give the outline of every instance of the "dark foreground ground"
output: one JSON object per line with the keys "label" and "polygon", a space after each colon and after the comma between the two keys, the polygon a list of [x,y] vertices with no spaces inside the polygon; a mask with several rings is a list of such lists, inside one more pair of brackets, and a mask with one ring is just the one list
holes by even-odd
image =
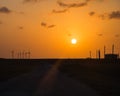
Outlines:
{"label": "dark foreground ground", "polygon": [[15,60],[1,59],[0,62],[0,96],[120,96],[120,60],[105,60],[85,59],[54,59],[26,60]]}

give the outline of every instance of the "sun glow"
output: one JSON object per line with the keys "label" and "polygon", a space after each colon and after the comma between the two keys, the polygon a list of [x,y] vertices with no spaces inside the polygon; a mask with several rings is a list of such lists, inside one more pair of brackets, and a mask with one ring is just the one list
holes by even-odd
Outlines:
{"label": "sun glow", "polygon": [[74,37],[71,41],[72,44],[76,44],[77,42],[77,41]]}

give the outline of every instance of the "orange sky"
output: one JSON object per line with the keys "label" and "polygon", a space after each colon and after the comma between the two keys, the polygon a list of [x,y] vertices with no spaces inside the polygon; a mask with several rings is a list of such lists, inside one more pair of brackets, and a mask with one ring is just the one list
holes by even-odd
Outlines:
{"label": "orange sky", "polygon": [[[119,34],[120,36],[120,26],[119,28],[120,22],[120,0],[36,0],[0,0],[0,47],[1,45],[0,52],[0,58],[11,58],[11,53],[10,55],[11,50],[15,50],[15,56],[17,59],[17,54],[20,52],[31,50],[31,57],[34,58],[84,58],[89,57],[89,51],[92,51],[92,57],[96,57],[96,50],[100,49],[103,56],[103,48],[105,44],[107,48],[107,53],[110,53],[112,44],[115,44],[115,51],[116,53],[120,53],[120,45],[119,43],[120,39]],[[77,44],[72,46],[71,41],[72,37],[77,39]]]}

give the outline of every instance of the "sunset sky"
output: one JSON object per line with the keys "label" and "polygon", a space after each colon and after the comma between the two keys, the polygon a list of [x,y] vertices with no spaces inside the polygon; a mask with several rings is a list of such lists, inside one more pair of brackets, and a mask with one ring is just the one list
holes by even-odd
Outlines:
{"label": "sunset sky", "polygon": [[[112,44],[115,44],[115,51],[116,53],[120,53],[120,0],[0,0],[0,58],[10,58],[11,56],[11,51],[14,50],[15,52],[15,56],[17,59],[17,54],[24,51],[26,52],[30,51],[31,53],[31,57],[34,58],[85,58],[89,57],[89,51],[93,52],[92,53],[92,57],[96,57],[96,50],[101,50],[102,57],[103,55],[103,49],[105,44],[106,46],[107,53],[111,53],[111,48]],[[77,39],[77,43],[72,45],[71,40],[73,38]]]}

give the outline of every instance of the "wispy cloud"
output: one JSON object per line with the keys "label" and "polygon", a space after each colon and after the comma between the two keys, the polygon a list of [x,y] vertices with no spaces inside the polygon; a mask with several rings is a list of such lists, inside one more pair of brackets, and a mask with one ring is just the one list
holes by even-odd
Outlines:
{"label": "wispy cloud", "polygon": [[108,16],[105,14],[99,14],[101,15],[97,16],[103,20],[105,20]]}
{"label": "wispy cloud", "polygon": [[25,13],[21,11],[21,12],[18,13],[20,14],[25,14]]}
{"label": "wispy cloud", "polygon": [[104,35],[100,33],[99,35],[98,33],[98,36],[102,36]]}
{"label": "wispy cloud", "polygon": [[120,11],[115,11],[111,12],[109,15],[108,13],[109,19],[120,19]]}
{"label": "wispy cloud", "polygon": [[89,1],[92,1],[90,0],[85,1],[87,2],[74,3],[70,3],[70,4],[62,2],[63,1],[57,1],[57,4],[62,7],[72,8],[73,7],[81,7],[86,6]]}
{"label": "wispy cloud", "polygon": [[115,37],[119,37],[119,34],[116,34]]}
{"label": "wispy cloud", "polygon": [[4,6],[5,7],[1,7],[0,9],[0,13],[7,13],[7,14],[12,12],[10,9]]}
{"label": "wispy cloud", "polygon": [[52,28],[56,26],[57,25],[49,25],[48,28]]}
{"label": "wispy cloud", "polygon": [[42,0],[23,0],[23,3],[35,2],[44,1]]}
{"label": "wispy cloud", "polygon": [[95,15],[95,13],[96,12],[92,11],[88,14],[91,16]]}
{"label": "wispy cloud", "polygon": [[41,26],[46,27],[47,25],[47,23],[43,22],[41,22]]}
{"label": "wispy cloud", "polygon": [[52,9],[54,10],[51,12],[56,13],[64,13],[68,11],[67,9],[59,10]]}
{"label": "wispy cloud", "polygon": [[[88,2],[94,1],[96,0],[84,0],[84,2],[79,2],[81,1],[77,2],[69,3],[65,2],[65,0],[64,1],[63,3],[63,0],[58,0],[57,3],[59,6],[65,8],[64,10],[55,10],[55,9],[51,12],[56,13],[65,13],[65,12],[69,10],[67,9],[73,8],[77,8],[86,6],[90,3]],[[95,14],[95,12],[90,12],[89,15],[91,15],[91,16]],[[105,0],[98,0],[96,1],[102,2]]]}
{"label": "wispy cloud", "polygon": [[109,19],[109,20],[114,19],[119,19],[120,21],[120,11],[116,10],[118,11],[113,11],[108,13],[98,14],[97,13],[93,11],[89,13],[90,16],[94,16],[95,15],[102,19],[102,20]]}
{"label": "wispy cloud", "polygon": [[52,24],[50,25],[45,22],[41,22],[41,25],[42,27],[51,28],[55,27],[57,25]]}
{"label": "wispy cloud", "polygon": [[17,27],[21,30],[23,29],[23,26],[21,26]]}

